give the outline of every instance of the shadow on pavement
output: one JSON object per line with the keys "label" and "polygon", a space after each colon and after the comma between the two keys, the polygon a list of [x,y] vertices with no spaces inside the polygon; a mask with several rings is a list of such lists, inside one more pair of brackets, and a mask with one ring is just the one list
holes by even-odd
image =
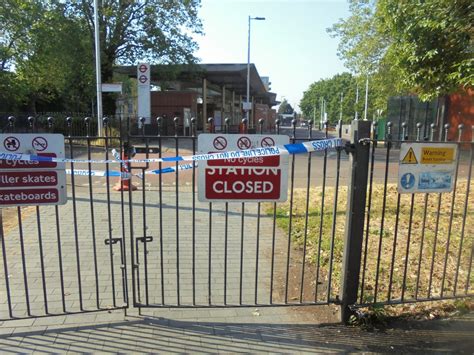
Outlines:
{"label": "shadow on pavement", "polygon": [[2,353],[42,351],[53,352],[72,351],[89,353],[95,351],[124,352],[134,351],[141,352],[152,352],[163,351],[171,353],[196,352],[214,353],[219,352],[268,352],[275,353],[363,351],[378,352],[472,352],[474,344],[472,337],[474,325],[472,316],[454,320],[442,320],[419,322],[413,321],[400,323],[382,332],[368,332],[356,327],[347,327],[337,324],[316,325],[310,324],[277,324],[187,321],[153,317],[129,317],[129,321],[118,321],[109,323],[78,326],[73,325],[51,326],[44,329],[30,331],[25,328],[16,328],[15,333],[0,336],[0,347]]}

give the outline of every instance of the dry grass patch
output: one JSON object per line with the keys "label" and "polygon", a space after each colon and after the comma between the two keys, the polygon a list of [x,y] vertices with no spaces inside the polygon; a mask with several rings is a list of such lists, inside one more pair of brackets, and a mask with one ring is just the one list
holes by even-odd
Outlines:
{"label": "dry grass patch", "polygon": [[[392,184],[387,186],[385,209],[383,209],[384,199],[384,185],[373,185],[371,202],[367,207],[370,211],[370,222],[367,228],[367,218],[365,226],[361,273],[361,303],[382,302],[392,300],[408,299],[460,295],[473,292],[474,275],[471,263],[474,232],[474,182],[471,182],[469,197],[466,205],[467,181],[458,181],[456,192],[453,201],[453,193],[433,194],[398,195],[396,185]],[[324,192],[319,188],[295,189],[292,206],[289,202],[277,206],[277,225],[288,234],[291,209],[291,237],[293,242],[300,246],[306,245],[306,261],[320,266],[322,282],[327,281],[329,273],[332,267],[333,293],[337,295],[340,284],[341,267],[347,203],[347,187],[339,187],[337,203],[334,203],[336,192],[334,187],[327,187]],[[274,213],[269,206],[267,213]]]}
{"label": "dry grass patch", "polygon": [[[18,207],[10,207],[8,208],[1,208],[2,217],[4,234],[6,234],[18,226]],[[21,207],[21,213],[22,219],[28,218],[29,216],[33,214],[35,210],[34,206]]]}

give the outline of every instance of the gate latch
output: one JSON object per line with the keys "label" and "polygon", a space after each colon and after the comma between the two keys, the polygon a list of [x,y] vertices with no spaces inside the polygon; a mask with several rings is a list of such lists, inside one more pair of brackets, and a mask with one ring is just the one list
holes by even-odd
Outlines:
{"label": "gate latch", "polygon": [[143,243],[147,242],[151,242],[153,241],[153,237],[151,236],[145,236],[147,237],[142,237],[136,238],[136,240],[141,242]]}
{"label": "gate latch", "polygon": [[105,245],[116,244],[121,242],[121,238],[109,238],[111,239],[106,239],[104,240],[105,244]]}
{"label": "gate latch", "polygon": [[347,154],[354,153],[356,149],[355,146],[355,145],[348,141],[343,148],[346,153]]}

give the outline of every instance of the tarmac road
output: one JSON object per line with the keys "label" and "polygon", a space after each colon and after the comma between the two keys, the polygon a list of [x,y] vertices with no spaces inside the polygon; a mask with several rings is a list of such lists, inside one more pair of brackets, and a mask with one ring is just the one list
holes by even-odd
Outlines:
{"label": "tarmac road", "polygon": [[[310,180],[310,187],[321,186],[325,175],[327,186],[334,186],[336,182],[337,162],[337,151],[328,149],[327,155],[326,170],[324,168],[324,152],[313,152],[310,159],[308,154],[299,154],[294,156],[294,188],[306,188],[308,184],[308,175]],[[177,184],[182,188],[191,188],[193,175],[192,170],[179,172],[177,177],[175,173],[162,174],[162,188],[174,188]],[[375,151],[374,173],[373,178],[374,184],[383,184],[385,179],[386,159],[387,150],[380,142]],[[393,148],[390,152],[388,171],[388,184],[397,184],[398,177],[399,149]],[[344,150],[341,154],[339,185],[347,185],[350,174],[350,167],[349,156]],[[158,175],[147,175],[145,181],[133,177],[134,183],[139,186],[143,184],[149,189],[153,190],[159,187],[160,179]],[[174,139],[164,139],[162,143],[162,157],[176,156],[176,145]],[[459,179],[466,178],[469,165],[469,152],[462,151],[459,169]],[[178,155],[188,155],[193,153],[192,140],[183,140],[179,140]],[[297,143],[308,139],[309,133],[308,128],[299,127],[295,129]],[[75,176],[75,186],[89,187],[89,179],[85,176]],[[106,188],[106,178],[92,177],[93,187]],[[95,148],[91,158],[98,159],[105,158],[104,148]],[[87,158],[85,148],[75,148],[75,158]],[[314,129],[311,134],[313,139],[324,139],[324,133]],[[280,133],[293,136],[293,129],[289,127],[282,127]],[[105,170],[105,166],[101,164],[92,164],[92,169]],[[75,169],[88,169],[86,164],[76,164]],[[148,170],[159,169],[159,163],[149,165]],[[118,170],[118,164],[111,164],[109,168],[113,170]],[[137,154],[136,159],[146,158],[146,154]],[[290,157],[290,164],[289,179],[292,175],[292,162]],[[164,163],[161,167],[174,166],[174,163]],[[110,178],[111,184],[115,184],[118,178]],[[149,158],[158,158],[159,154],[151,154]],[[141,167],[145,168],[145,164],[136,164],[135,167]],[[152,146],[157,146],[157,142],[148,142]],[[134,169],[135,173],[140,173],[142,169]],[[330,132],[329,138],[334,137],[334,132]],[[311,159],[311,167],[308,173],[309,161]],[[70,183],[70,176],[67,181]]]}

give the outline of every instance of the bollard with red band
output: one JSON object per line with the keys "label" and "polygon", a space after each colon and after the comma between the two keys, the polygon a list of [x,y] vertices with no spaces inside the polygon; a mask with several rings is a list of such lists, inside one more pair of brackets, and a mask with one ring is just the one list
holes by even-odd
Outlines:
{"label": "bollard with red band", "polygon": [[208,123],[208,132],[211,133],[215,133],[215,128],[214,119],[213,117],[209,117],[207,121]]}
{"label": "bollard with red band", "polygon": [[247,128],[247,122],[248,122],[246,118],[243,118],[240,125],[239,129],[239,133],[242,134],[246,134],[248,133]]}
{"label": "bollard with red band", "polygon": [[[133,185],[131,181],[131,175],[126,176],[122,175],[117,183],[113,188],[116,191],[129,191],[129,190],[133,191],[137,190],[137,186]],[[121,160],[127,160],[135,155],[134,148],[128,145],[128,143],[124,143],[123,152],[122,150]],[[121,165],[121,172],[126,173],[125,175],[130,173],[130,163],[124,161]]]}

